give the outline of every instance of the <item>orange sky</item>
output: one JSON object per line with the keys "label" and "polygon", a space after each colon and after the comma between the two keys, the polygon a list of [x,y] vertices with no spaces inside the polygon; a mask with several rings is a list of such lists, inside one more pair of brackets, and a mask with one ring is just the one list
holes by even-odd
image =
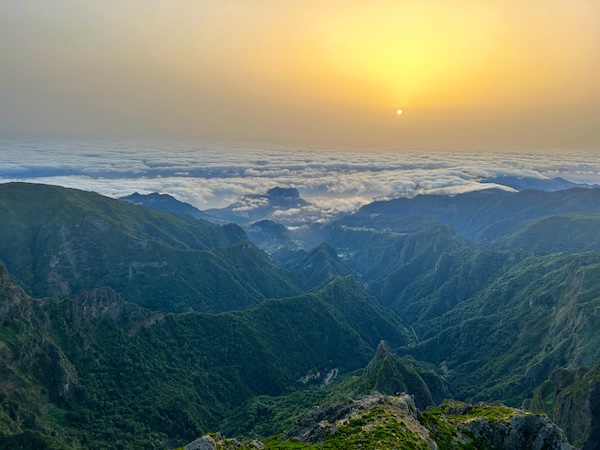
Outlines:
{"label": "orange sky", "polygon": [[[356,1],[313,1],[293,2],[269,0],[242,1],[156,0],[6,0],[0,4],[0,53],[3,63],[0,87],[0,137],[52,136],[211,139],[317,146],[373,148],[427,145],[450,148],[467,147],[517,148],[538,147],[597,148],[600,139],[600,3],[594,0],[492,1],[488,0]],[[405,112],[400,116],[394,113],[399,107]]]}

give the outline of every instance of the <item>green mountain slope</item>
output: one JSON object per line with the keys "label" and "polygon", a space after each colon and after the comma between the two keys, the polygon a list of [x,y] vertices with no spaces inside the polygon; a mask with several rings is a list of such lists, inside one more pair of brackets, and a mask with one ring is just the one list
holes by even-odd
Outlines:
{"label": "green mountain slope", "polygon": [[109,288],[84,291],[63,300],[33,300],[11,281],[5,271],[0,269],[0,336],[1,362],[0,430],[7,441],[16,442],[32,433],[47,444],[60,443],[72,448],[140,448],[165,445],[169,439],[181,443],[218,426],[236,406],[257,395],[279,395],[301,386],[307,374],[335,369],[342,373],[365,366],[379,338],[388,339],[396,345],[406,345],[406,333],[400,325],[385,316],[376,304],[352,285],[351,280],[335,279],[319,291],[292,298],[266,301],[246,311],[215,314],[196,313],[168,314],[146,310],[123,300]]}
{"label": "green mountain slope", "polygon": [[[595,210],[597,192],[574,190],[548,198],[542,193],[525,193],[516,205],[504,204],[504,217],[498,216],[497,211],[471,208],[482,216],[463,217],[451,199],[421,199],[421,203],[431,202],[430,217],[377,214],[359,214],[333,222],[328,239],[344,257],[344,262],[356,271],[368,285],[369,292],[396,312],[415,333],[418,343],[411,348],[399,349],[399,353],[427,361],[444,370],[458,398],[469,400],[503,401],[513,405],[520,405],[528,400],[553,371],[565,367],[572,371],[581,365],[594,366],[600,359],[600,326],[598,315],[600,296],[599,253],[581,253],[596,248],[599,234],[596,215],[570,214],[535,218],[537,214],[562,213],[572,210]],[[564,426],[573,442],[593,448],[598,439],[592,426],[578,427],[579,435],[570,430],[582,421],[578,411],[589,409],[582,400],[576,406],[570,401],[561,403],[572,405],[561,414],[551,413]],[[449,226],[440,224],[439,219],[454,221],[477,237],[494,229],[507,234],[482,248],[471,244]],[[490,198],[496,194],[480,193],[469,197],[482,203],[477,197]],[[490,205],[513,194],[500,193]]]}
{"label": "green mountain slope", "polygon": [[34,296],[64,297],[81,289],[108,286],[144,307],[166,311],[184,311],[189,309],[215,312],[249,307],[267,298],[294,295],[306,289],[308,284],[295,273],[274,267],[248,243],[242,230],[235,225],[219,226],[186,216],[178,217],[88,192],[51,186],[17,183],[0,184],[0,232],[4,237],[0,242],[0,257],[11,274]]}
{"label": "green mountain slope", "polygon": [[297,261],[290,266],[303,274],[312,286],[317,286],[335,276],[346,276],[352,274],[352,270],[341,260],[336,251],[331,245],[324,243],[307,252]]}
{"label": "green mountain slope", "polygon": [[441,315],[487,286],[511,267],[527,256],[526,252],[518,250],[504,251],[488,251],[475,248],[451,226],[443,224],[435,219],[418,217],[404,218],[372,218],[348,217],[333,224],[329,239],[344,256],[344,262],[358,274],[368,285],[368,291],[383,304],[390,307],[406,321],[418,330],[422,321]]}
{"label": "green mountain slope", "polygon": [[[437,219],[418,217],[397,218],[353,216],[334,222],[329,240],[344,256],[344,261],[357,272],[368,285],[367,290],[383,304],[390,307],[414,332],[419,344],[399,351],[443,368],[460,399],[504,401],[512,405],[520,405],[554,369],[585,364],[590,366],[600,360],[600,326],[597,313],[600,295],[599,257],[597,253],[534,255],[521,249],[485,250],[473,246],[448,225],[441,224]],[[573,232],[583,240],[593,242],[594,230],[586,225],[590,216],[565,216],[565,220],[580,221],[589,234]],[[539,236],[538,242],[550,242],[551,234]],[[565,234],[564,242],[568,241],[570,234]],[[561,241],[558,237],[549,246]]]}
{"label": "green mountain slope", "polygon": [[534,388],[545,380],[552,370],[561,367],[576,367],[582,364],[592,365],[600,359],[598,308],[600,304],[600,254],[593,253],[573,256],[567,254],[528,258],[519,263],[479,292],[438,317],[419,322],[421,343],[409,351],[415,356],[447,367],[450,380],[460,397],[501,400],[513,404],[519,404],[526,398],[531,396]]}
{"label": "green mountain slope", "polygon": [[210,216],[188,203],[179,201],[172,196],[167,194],[154,193],[148,194],[140,194],[136,192],[128,196],[120,197],[120,199],[158,211],[164,211],[179,214],[186,214],[198,219],[210,220]]}
{"label": "green mountain slope", "polygon": [[537,388],[529,406],[533,411],[542,411],[563,429],[570,441],[586,450],[596,449],[600,444],[600,364],[597,364],[591,371],[582,366],[576,369],[559,369],[553,372],[546,381]]}
{"label": "green mountain slope", "polygon": [[[418,408],[424,409],[428,406],[437,405],[444,399],[451,395],[449,386],[441,376],[430,368],[422,366],[409,358],[399,358],[393,354],[387,342],[383,341],[378,346],[376,354],[367,366],[320,387],[298,390],[283,396],[258,396],[252,398],[234,412],[220,430],[224,435],[241,437],[264,438],[289,428],[297,417],[317,405],[348,401],[376,391],[383,394],[392,395],[407,392],[414,396],[413,400]],[[309,381],[323,382],[328,374],[313,375]]]}
{"label": "green mountain slope", "polygon": [[247,226],[245,229],[249,239],[262,250],[283,265],[293,259],[300,249],[299,244],[293,240],[290,231],[284,225],[265,219]]}
{"label": "green mountain slope", "polygon": [[[89,193],[56,187],[13,183],[0,186],[0,259],[5,266],[0,275],[0,431],[12,447],[25,440],[48,446],[133,448],[182,444],[206,431],[220,429],[236,434],[265,435],[291,420],[300,409],[325,401],[343,401],[373,389],[391,394],[410,390],[420,408],[440,401],[449,381],[456,397],[466,401],[491,400],[517,406],[529,402],[561,402],[564,398],[548,392],[553,373],[562,368],[571,373],[581,366],[593,367],[600,359],[600,255],[596,250],[598,190],[572,190],[559,193],[482,192],[462,197],[401,200],[407,211],[381,209],[346,217],[318,230],[328,243],[300,255],[290,271],[273,266],[236,225],[221,227],[200,220],[163,213]],[[591,422],[583,432],[567,431],[578,444],[593,446],[597,427]],[[364,368],[381,338],[387,340],[401,358],[381,349],[375,362]],[[553,415],[568,431],[577,416],[552,411]],[[559,386],[565,392],[582,387],[575,381]],[[579,406],[577,394],[562,403]],[[26,289],[27,295],[10,280],[8,272]],[[319,288],[306,294],[310,284]]]}
{"label": "green mountain slope", "polygon": [[494,248],[521,248],[536,254],[547,254],[557,252],[567,252],[576,253],[600,250],[600,215],[567,214],[567,215],[545,217],[532,221],[516,232],[493,241],[489,247]]}
{"label": "green mountain slope", "polygon": [[501,236],[515,232],[529,221],[545,216],[574,213],[593,214],[600,213],[600,189],[574,188],[551,192],[529,190],[513,193],[493,189],[459,194],[452,197],[437,195],[420,195],[410,199],[404,198],[388,201],[374,202],[361,208],[357,214],[363,217],[377,215],[383,217],[402,217],[419,216],[434,217],[453,226],[464,235],[482,242],[488,242]]}
{"label": "green mountain slope", "polygon": [[[344,262],[367,282],[385,277],[391,272],[400,267],[406,268],[412,266],[417,272],[422,267],[437,259],[441,253],[469,245],[466,239],[459,234],[454,228],[435,219],[422,217],[392,218],[350,216],[334,222],[329,228],[328,241],[342,256]],[[406,276],[413,276],[412,272]]]}

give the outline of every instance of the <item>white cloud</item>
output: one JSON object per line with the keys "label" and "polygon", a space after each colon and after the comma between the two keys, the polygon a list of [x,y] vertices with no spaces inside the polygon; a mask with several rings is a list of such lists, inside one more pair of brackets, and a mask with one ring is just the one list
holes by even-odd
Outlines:
{"label": "white cloud", "polygon": [[[280,220],[300,213],[315,220],[354,210],[376,198],[391,198],[430,193],[450,195],[494,186],[480,181],[504,176],[541,178],[560,177],[579,182],[600,183],[600,156],[595,152],[500,153],[496,152],[467,153],[426,150],[371,152],[289,149],[271,149],[174,144],[78,142],[30,142],[0,141],[0,181],[23,181],[53,184],[94,191],[113,197],[120,197],[134,192],[147,193],[154,192],[167,193],[203,209],[227,206],[247,194],[264,194],[268,189],[277,186],[298,188],[302,197],[313,204],[296,211],[277,211]],[[261,202],[248,202],[238,207],[247,210],[260,206]]]}

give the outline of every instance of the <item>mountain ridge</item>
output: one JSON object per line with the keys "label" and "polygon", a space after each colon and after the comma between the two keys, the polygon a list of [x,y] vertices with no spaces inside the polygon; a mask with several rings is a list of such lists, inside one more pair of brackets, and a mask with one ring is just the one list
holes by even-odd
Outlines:
{"label": "mountain ridge", "polygon": [[211,220],[210,216],[192,205],[188,203],[177,200],[176,198],[168,194],[163,194],[155,192],[148,194],[142,194],[135,192],[127,196],[119,197],[119,199],[147,207],[151,209],[179,214],[185,214],[195,218],[209,221]]}
{"label": "mountain ridge", "polygon": [[[109,286],[142,306],[169,311],[201,310],[214,312],[251,306],[267,298],[299,294],[308,288],[308,284],[297,273],[274,266],[252,247],[242,229],[234,224],[222,226],[185,216],[180,217],[91,193],[52,186],[17,183],[0,184],[0,211],[4,217],[0,229],[6,238],[0,241],[0,258],[14,277],[34,296],[51,296],[62,298],[82,289]],[[261,284],[253,281],[253,277],[270,282]],[[237,255],[235,265],[230,259]]]}
{"label": "mountain ridge", "polygon": [[[0,371],[5,381],[0,383],[0,432],[6,442],[16,442],[20,439],[42,441],[49,445],[61,442],[71,448],[102,448],[117,442],[129,448],[151,445],[163,446],[167,439],[190,440],[201,430],[210,431],[238,404],[258,394],[281,395],[293,386],[301,387],[300,378],[312,369],[349,371],[367,364],[375,334],[402,345],[407,334],[400,325],[385,317],[372,301],[344,279],[331,280],[331,287],[293,298],[267,300],[251,309],[217,314],[193,313],[174,314],[146,310],[123,299],[109,287],[76,293],[65,299],[32,299],[15,284],[4,269],[0,268],[0,355]],[[364,315],[372,322],[363,326],[360,321]],[[27,422],[17,417],[30,417]]]}
{"label": "mountain ridge", "polygon": [[[579,189],[552,193],[525,191],[515,194],[491,191],[444,198],[418,198],[406,211],[386,204],[384,213],[359,213],[314,228],[315,247],[278,253],[291,269],[277,267],[247,239],[239,225],[220,226],[187,216],[161,212],[91,193],[54,187],[13,183],[0,186],[0,231],[5,237],[0,243],[0,374],[0,431],[13,446],[24,440],[51,446],[84,447],[87,438],[96,447],[115,445],[123,447],[180,445],[210,430],[256,433],[267,430],[266,417],[275,424],[288,423],[293,412],[328,399],[340,401],[377,389],[387,394],[410,390],[421,409],[452,395],[474,407],[479,400],[498,401],[514,406],[533,404],[541,411],[547,401],[565,405],[561,413],[549,410],[577,445],[594,445],[597,432],[593,421],[582,431],[568,431],[577,416],[572,408],[592,401],[577,382],[558,384],[573,397],[549,393],[558,373],[577,371],[580,366],[594,367],[599,359],[600,252],[594,250],[600,191]],[[294,241],[298,235],[269,221],[259,226],[282,236],[274,245]]]}

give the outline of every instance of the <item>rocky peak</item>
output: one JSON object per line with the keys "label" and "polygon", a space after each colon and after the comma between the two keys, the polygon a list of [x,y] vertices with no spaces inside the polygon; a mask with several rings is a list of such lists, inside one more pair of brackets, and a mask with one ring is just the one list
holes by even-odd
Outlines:
{"label": "rocky peak", "polygon": [[267,195],[272,198],[291,198],[296,199],[300,198],[299,192],[297,188],[289,188],[275,187],[268,190]]}
{"label": "rocky peak", "polygon": [[266,197],[270,206],[287,209],[288,208],[295,208],[309,205],[306,201],[300,197],[298,189],[294,188],[284,188],[276,187],[267,191]]}
{"label": "rocky peak", "polygon": [[215,440],[211,436],[205,435],[189,444],[184,447],[184,450],[216,450],[217,446]]}
{"label": "rocky peak", "polygon": [[[394,355],[392,350],[388,343],[382,340],[379,344],[375,355],[365,369],[364,376],[370,380],[370,385],[381,393],[394,395],[400,392],[407,392],[413,395],[414,400],[419,409],[424,409],[428,406],[437,404],[450,393],[443,388],[443,384],[433,383],[431,388],[415,368],[400,358]],[[429,377],[430,382],[434,381]]]}
{"label": "rocky peak", "polygon": [[366,436],[374,429],[380,427],[384,428],[391,423],[403,423],[407,431],[418,437],[431,448],[437,448],[434,442],[430,440],[429,433],[418,421],[418,412],[412,396],[405,394],[398,396],[385,396],[375,392],[370,395],[344,403],[339,403],[315,407],[297,419],[295,423],[281,439],[288,440],[293,438],[306,443],[320,443],[328,440],[337,433],[345,435],[347,430],[353,429],[356,433],[359,426]]}
{"label": "rocky peak", "polygon": [[562,431],[555,425],[551,423],[547,417],[530,414],[518,414],[506,421],[491,421],[480,418],[463,422],[458,428],[463,432],[469,432],[476,439],[480,439],[487,443],[492,448],[500,448],[508,450],[534,449],[539,450],[568,450],[572,449]]}
{"label": "rocky peak", "polygon": [[394,359],[394,355],[392,350],[388,343],[384,340],[381,340],[377,347],[376,354],[366,367],[365,370],[365,376],[376,376],[383,366],[387,360]]}
{"label": "rocky peak", "polygon": [[65,325],[74,330],[80,331],[89,329],[90,326],[99,326],[106,321],[110,323],[118,322],[122,325],[130,328],[130,334],[135,334],[141,329],[164,319],[164,315],[160,313],[153,313],[126,301],[110,287],[103,287],[80,291],[66,299],[61,305],[61,315],[65,320]]}
{"label": "rocky peak", "polygon": [[393,357],[394,355],[392,350],[387,341],[381,340],[378,345],[375,356],[371,362],[371,364],[375,365],[386,357]]}

